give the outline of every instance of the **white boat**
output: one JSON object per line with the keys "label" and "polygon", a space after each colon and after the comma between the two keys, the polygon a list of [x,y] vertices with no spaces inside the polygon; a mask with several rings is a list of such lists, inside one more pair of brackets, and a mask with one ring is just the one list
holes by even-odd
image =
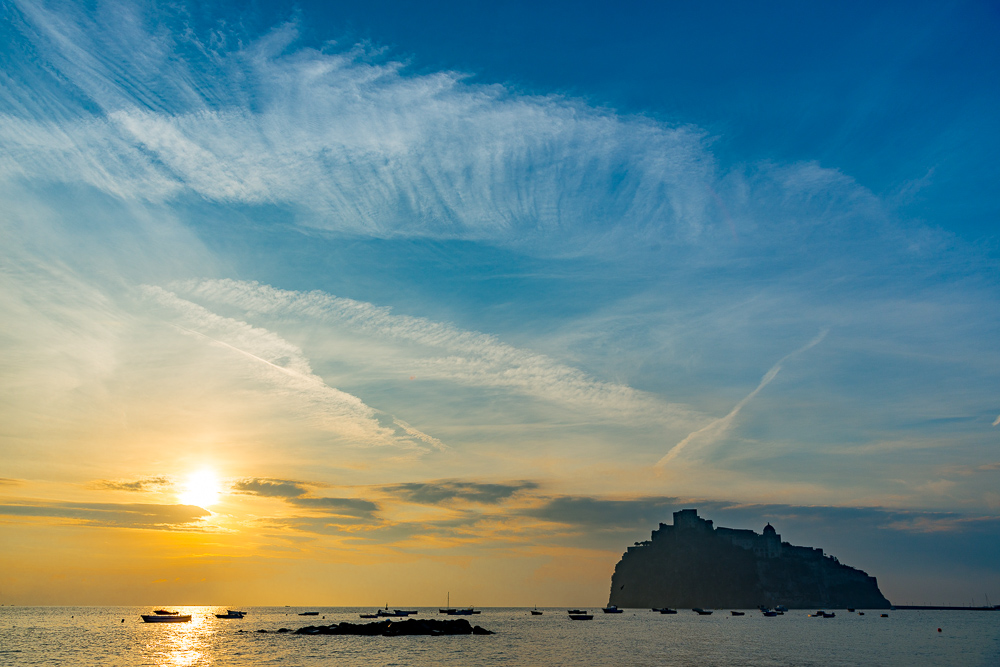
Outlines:
{"label": "white boat", "polygon": [[150,615],[141,615],[144,622],[149,623],[187,622],[191,621],[192,616],[190,615],[171,614],[167,615],[162,615],[152,614]]}

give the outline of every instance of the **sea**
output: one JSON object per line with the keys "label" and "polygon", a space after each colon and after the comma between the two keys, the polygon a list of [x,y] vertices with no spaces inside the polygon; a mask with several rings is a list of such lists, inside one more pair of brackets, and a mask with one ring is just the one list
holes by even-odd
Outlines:
{"label": "sea", "polygon": [[[732,616],[727,608],[702,617],[687,609],[668,616],[645,609],[629,609],[621,614],[604,614],[595,608],[593,621],[569,620],[566,608],[545,608],[542,616],[532,616],[527,608],[484,608],[481,614],[464,618],[496,633],[492,635],[366,637],[296,635],[275,630],[346,621],[366,624],[358,615],[375,611],[370,608],[340,607],[249,607],[244,619],[216,619],[224,607],[173,607],[193,617],[190,623],[145,624],[139,615],[152,613],[153,607],[40,607],[0,606],[0,665],[123,666],[279,665],[283,667],[323,665],[378,667],[426,665],[486,666],[509,665],[768,665],[820,666],[842,665],[1000,665],[1000,611],[966,611],[864,610],[864,615],[834,609],[835,618],[810,618],[808,610],[793,610],[774,618],[763,617],[757,610],[746,610],[745,616]],[[419,608],[415,618],[446,618],[435,608]],[[318,611],[318,616],[299,616],[303,611]]]}

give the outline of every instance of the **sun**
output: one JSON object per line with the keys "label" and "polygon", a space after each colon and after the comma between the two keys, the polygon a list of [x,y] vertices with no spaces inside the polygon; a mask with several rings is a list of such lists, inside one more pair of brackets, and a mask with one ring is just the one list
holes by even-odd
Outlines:
{"label": "sun", "polygon": [[218,479],[213,471],[209,469],[204,469],[190,474],[179,497],[181,503],[205,508],[218,502],[221,490]]}

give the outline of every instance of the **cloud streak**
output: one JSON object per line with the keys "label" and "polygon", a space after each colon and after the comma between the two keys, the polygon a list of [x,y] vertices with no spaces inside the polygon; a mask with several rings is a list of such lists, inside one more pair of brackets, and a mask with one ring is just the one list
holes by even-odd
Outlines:
{"label": "cloud streak", "polygon": [[409,502],[433,505],[455,501],[460,501],[493,505],[508,499],[521,492],[538,488],[538,483],[523,481],[505,484],[472,482],[456,480],[441,480],[432,482],[398,484],[383,487],[383,491]]}
{"label": "cloud streak", "polygon": [[167,477],[159,476],[153,477],[145,477],[133,480],[100,480],[94,484],[99,488],[117,491],[123,491],[143,493],[153,491],[161,490],[173,485],[173,480]]}
{"label": "cloud streak", "polygon": [[211,512],[199,507],[187,505],[92,503],[64,502],[24,502],[0,505],[0,514],[13,517],[32,518],[50,518],[61,519],[92,526],[165,530],[197,529],[194,523],[201,519],[211,516]]}
{"label": "cloud streak", "polygon": [[166,320],[182,332],[194,336],[252,361],[251,368],[262,371],[254,374],[260,379],[278,387],[285,393],[294,397],[303,411],[322,428],[355,445],[372,446],[392,446],[421,451],[431,448],[442,450],[447,448],[442,442],[368,406],[355,396],[329,386],[313,372],[308,361],[299,348],[274,333],[235,319],[222,317],[159,287],[144,286],[142,290],[147,299],[164,307],[174,315]]}
{"label": "cloud streak", "polygon": [[728,414],[691,433],[669,450],[656,464],[657,468],[662,467],[678,456],[681,452],[693,442],[701,446],[713,444],[731,430],[734,421],[744,407],[764,388],[773,381],[780,371],[783,364],[792,358],[810,349],[821,342],[825,337],[828,331],[824,330],[807,344],[783,357],[767,371],[755,389],[737,403]]}
{"label": "cloud streak", "polygon": [[[505,344],[493,336],[418,317],[395,315],[388,308],[314,291],[306,293],[278,289],[257,283],[222,279],[171,284],[171,288],[192,299],[219,307],[235,308],[254,316],[287,323],[290,318],[335,327],[369,339],[375,338],[393,342],[397,357],[388,357],[394,365],[410,368],[423,380],[441,380],[467,386],[502,388],[545,401],[555,403],[607,420],[630,420],[640,416],[648,421],[688,421],[695,416],[682,406],[669,404],[651,395],[621,384],[599,381],[572,367],[560,363],[544,355]],[[412,351],[403,345],[416,346]],[[366,363],[378,363],[373,358]]]}
{"label": "cloud streak", "polygon": [[248,478],[232,482],[231,489],[236,493],[266,497],[282,498],[286,499],[299,497],[308,493],[307,487],[302,483],[293,481],[267,478]]}

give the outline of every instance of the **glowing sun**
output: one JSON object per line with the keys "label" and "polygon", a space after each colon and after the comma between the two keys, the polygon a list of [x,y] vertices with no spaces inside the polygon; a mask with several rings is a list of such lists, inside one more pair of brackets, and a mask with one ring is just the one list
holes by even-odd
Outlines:
{"label": "glowing sun", "polygon": [[190,474],[178,499],[184,504],[198,506],[204,508],[218,502],[221,491],[218,480],[214,472],[208,469],[204,469]]}

